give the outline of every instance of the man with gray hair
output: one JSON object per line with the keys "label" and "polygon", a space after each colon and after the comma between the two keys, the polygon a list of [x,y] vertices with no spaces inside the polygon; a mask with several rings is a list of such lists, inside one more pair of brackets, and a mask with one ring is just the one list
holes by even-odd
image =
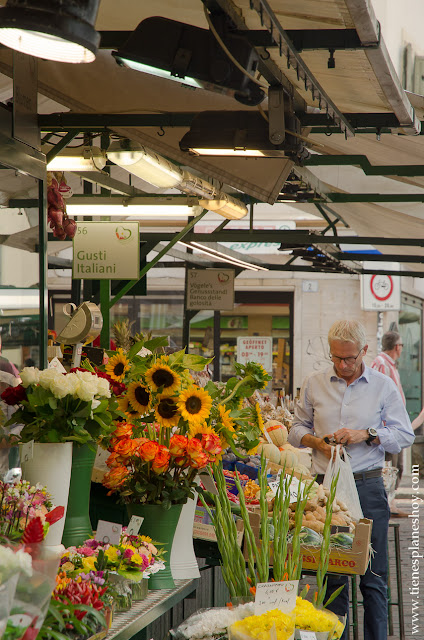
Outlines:
{"label": "man with gray hair", "polygon": [[[398,389],[390,378],[366,366],[363,360],[368,348],[364,327],[357,321],[341,320],[334,323],[329,330],[328,339],[332,366],[325,370],[313,373],[304,382],[288,439],[293,446],[312,447],[312,469],[317,475],[317,481],[322,483],[328,463],[334,450],[324,439],[333,437],[336,443],[342,444],[348,452],[364,516],[373,520],[372,545],[375,552],[367,571],[359,580],[364,604],[364,640],[387,640],[387,616],[388,612],[387,593],[387,547],[388,525],[390,513],[382,477],[385,451],[396,453],[413,443],[414,437],[410,421]],[[349,615],[349,595],[348,578],[344,576],[329,576],[327,598],[340,586],[344,586],[342,593],[327,607],[339,615]],[[347,640],[349,633],[347,624],[341,640]]]}
{"label": "man with gray hair", "polygon": [[[389,331],[384,334],[382,338],[382,351],[373,361],[370,366],[374,369],[390,377],[396,385],[402,397],[404,404],[406,404],[405,398],[397,366],[397,362],[401,355],[403,348],[403,344],[401,336],[397,331]],[[393,467],[398,468],[398,474],[396,480],[396,489],[399,486],[403,472],[403,467],[402,452],[394,454],[387,452],[385,454],[385,460],[391,462]],[[396,518],[403,517],[408,517],[408,513],[399,510],[396,505],[394,498],[390,504],[391,516]]]}

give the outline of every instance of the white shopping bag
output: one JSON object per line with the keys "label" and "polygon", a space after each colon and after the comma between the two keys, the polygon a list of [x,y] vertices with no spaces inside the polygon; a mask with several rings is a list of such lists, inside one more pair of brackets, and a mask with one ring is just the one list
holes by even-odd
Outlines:
{"label": "white shopping bag", "polygon": [[323,482],[323,486],[329,489],[333,478],[339,473],[338,481],[336,489],[336,497],[345,503],[353,519],[357,521],[363,517],[363,514],[357,490],[355,481],[347,453],[340,445],[336,445],[334,453],[332,446],[332,451],[335,455],[332,455],[327,467]]}

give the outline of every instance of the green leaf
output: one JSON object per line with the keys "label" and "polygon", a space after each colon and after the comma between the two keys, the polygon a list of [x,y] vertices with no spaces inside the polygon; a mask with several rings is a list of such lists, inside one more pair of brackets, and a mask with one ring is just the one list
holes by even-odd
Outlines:
{"label": "green leaf", "polygon": [[57,408],[57,399],[54,397],[50,397],[48,400],[49,405],[52,410],[58,409]]}
{"label": "green leaf", "polygon": [[213,361],[214,357],[210,358],[205,358],[201,356],[192,354],[184,354],[181,363],[184,368],[190,369],[194,371],[203,371],[204,367]]}
{"label": "green leaf", "polygon": [[60,435],[56,429],[52,429],[47,432],[48,441],[53,443],[57,443],[61,441]]}
{"label": "green leaf", "polygon": [[169,346],[169,342],[168,337],[164,336],[159,336],[149,340],[144,343],[144,347],[148,349],[153,352],[158,348],[160,347],[164,347]]}
{"label": "green leaf", "polygon": [[127,355],[130,360],[141,350],[144,345],[144,338],[143,340],[136,342],[130,349]]}

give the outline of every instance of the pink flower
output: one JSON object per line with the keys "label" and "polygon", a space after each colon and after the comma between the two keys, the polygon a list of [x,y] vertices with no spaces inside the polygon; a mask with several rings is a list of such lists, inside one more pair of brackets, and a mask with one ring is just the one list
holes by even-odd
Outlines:
{"label": "pink flower", "polygon": [[134,552],[131,549],[127,548],[126,550],[125,548],[124,557],[126,559],[131,559],[132,556]]}
{"label": "pink flower", "polygon": [[96,551],[94,549],[87,546],[85,546],[80,548],[79,547],[78,553],[87,557],[90,557],[96,555]]}

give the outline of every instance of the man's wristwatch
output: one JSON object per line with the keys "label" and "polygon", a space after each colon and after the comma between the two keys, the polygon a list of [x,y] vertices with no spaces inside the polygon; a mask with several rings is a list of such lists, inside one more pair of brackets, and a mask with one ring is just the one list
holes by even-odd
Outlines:
{"label": "man's wristwatch", "polygon": [[366,444],[370,446],[375,439],[377,438],[378,434],[377,430],[375,428],[371,427],[367,429],[368,435],[368,439],[364,442],[366,442]]}

